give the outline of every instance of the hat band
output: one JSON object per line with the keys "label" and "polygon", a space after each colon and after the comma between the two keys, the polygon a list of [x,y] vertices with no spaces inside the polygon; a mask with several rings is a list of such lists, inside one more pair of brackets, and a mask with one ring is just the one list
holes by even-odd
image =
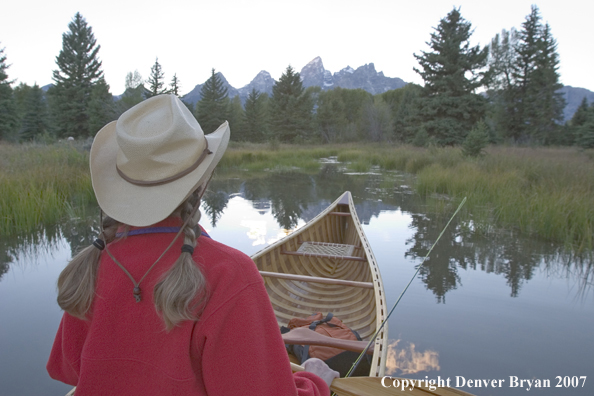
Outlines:
{"label": "hat band", "polygon": [[123,179],[132,184],[140,186],[155,186],[169,183],[178,179],[188,174],[197,168],[200,164],[206,157],[208,155],[213,153],[208,149],[208,142],[206,139],[206,147],[198,159],[191,165],[186,169],[172,176],[165,178],[153,181],[148,181],[133,179],[124,174],[119,168],[116,162],[116,169],[118,173]]}

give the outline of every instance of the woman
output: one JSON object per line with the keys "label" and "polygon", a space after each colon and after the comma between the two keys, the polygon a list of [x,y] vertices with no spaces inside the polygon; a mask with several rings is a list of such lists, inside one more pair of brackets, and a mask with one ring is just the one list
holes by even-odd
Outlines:
{"label": "woman", "polygon": [[329,395],[328,384],[338,375],[318,359],[305,362],[306,372],[292,374],[274,314],[259,273],[250,258],[236,250],[212,240],[198,227],[200,199],[216,166],[227,147],[230,133],[227,122],[206,137],[192,114],[175,95],[160,95],[142,102],[99,131],[91,147],[90,162],[92,185],[104,216],[100,237],[71,260],[58,279],[58,302],[65,312],[54,343],[47,367],[50,377],[77,387],[76,396],[121,394],[130,395]]}

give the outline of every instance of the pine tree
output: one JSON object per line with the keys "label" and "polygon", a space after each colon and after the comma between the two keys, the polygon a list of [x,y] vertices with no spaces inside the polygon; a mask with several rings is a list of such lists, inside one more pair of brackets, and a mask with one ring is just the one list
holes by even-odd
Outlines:
{"label": "pine tree", "polygon": [[[415,117],[417,105],[417,101],[422,91],[422,87],[411,83],[402,88],[403,92],[402,99],[394,115],[394,140],[406,143],[412,143],[418,132],[416,127],[417,123]],[[425,139],[429,139],[427,135]]]}
{"label": "pine tree", "polygon": [[533,124],[536,117],[536,110],[534,100],[536,93],[533,82],[539,46],[539,33],[541,29],[541,19],[537,6],[532,6],[530,13],[522,24],[522,28],[518,33],[518,41],[514,49],[516,54],[516,58],[512,75],[514,79],[515,87],[518,92],[514,105],[518,114],[519,138],[525,139],[531,135],[531,131],[530,124]]}
{"label": "pine tree", "polygon": [[475,93],[476,89],[484,85],[487,81],[485,72],[479,72],[486,64],[488,49],[477,46],[470,48],[469,39],[472,33],[471,28],[471,23],[463,19],[458,9],[454,8],[446,17],[441,20],[438,26],[431,35],[431,39],[428,45],[432,48],[431,53],[422,51],[421,55],[414,55],[423,70],[413,69],[423,77],[425,84],[418,102],[419,106],[417,117],[422,128],[441,145],[460,144],[472,127],[484,114],[486,103],[482,96]]}
{"label": "pine tree", "polygon": [[237,141],[246,140],[241,137],[245,134],[244,127],[245,112],[241,103],[241,99],[239,96],[235,96],[229,103],[228,115],[228,119],[229,123],[232,133],[232,139]]}
{"label": "pine tree", "polygon": [[550,141],[558,123],[562,120],[562,114],[564,103],[562,96],[556,92],[563,86],[559,82],[558,66],[559,60],[556,51],[556,43],[551,34],[549,25],[542,26],[541,17],[537,6],[533,5],[530,13],[526,18],[519,33],[519,40],[515,47],[517,56],[513,73],[516,88],[519,92],[515,104],[519,114],[518,125],[522,126],[522,134],[524,138],[529,137],[541,143]]}
{"label": "pine tree", "polygon": [[547,144],[554,144],[559,143],[559,138],[560,125],[563,119],[563,110],[565,106],[565,101],[562,95],[559,91],[563,86],[559,81],[559,58],[556,50],[557,46],[556,41],[552,36],[550,31],[550,27],[547,22],[542,29],[539,36],[538,47],[539,50],[536,57],[536,67],[533,80],[535,96],[533,99],[534,113],[534,117],[532,133],[540,142]]}
{"label": "pine tree", "polygon": [[295,72],[291,66],[288,66],[286,70],[281,76],[279,80],[273,87],[271,101],[271,130],[274,139],[277,139],[282,142],[290,142],[303,141],[310,138],[313,130],[312,115],[313,105],[303,86],[300,78],[300,74]]}
{"label": "pine tree", "polygon": [[53,75],[55,86],[48,90],[50,108],[54,125],[59,136],[85,137],[90,136],[88,108],[93,87],[102,78],[101,63],[97,57],[100,46],[96,44],[92,30],[80,13],[76,13],[75,17],[68,26],[70,30],[62,35],[62,49],[56,59],[58,70],[54,70]]}
{"label": "pine tree", "polygon": [[246,100],[244,116],[244,132],[242,136],[242,140],[253,142],[261,142],[265,141],[269,133],[269,129],[268,124],[269,120],[267,108],[268,99],[268,95],[252,89]]}
{"label": "pine tree", "polygon": [[104,126],[108,123],[116,119],[117,119],[115,105],[112,96],[109,91],[109,87],[104,78],[100,78],[97,84],[93,88],[91,95],[91,99],[89,103],[89,127],[93,136]]}
{"label": "pine tree", "polygon": [[552,36],[549,24],[543,26],[538,8],[532,5],[531,12],[522,24],[522,28],[517,32],[512,29],[511,35],[504,31],[501,44],[497,35],[492,41],[490,51],[490,69],[493,74],[493,82],[490,87],[489,97],[494,106],[491,116],[495,122],[498,134],[505,138],[510,138],[515,141],[530,141],[548,144],[561,144],[567,141],[560,126],[564,104],[563,96],[558,92],[562,86],[559,81],[559,59],[556,49],[556,42]]}
{"label": "pine tree", "polygon": [[465,139],[462,145],[462,155],[469,157],[476,157],[480,156],[484,154],[484,148],[488,145],[489,141],[488,127],[483,120],[480,120],[472,129]]}
{"label": "pine tree", "polygon": [[18,127],[19,119],[16,105],[11,84],[13,82],[8,80],[7,70],[10,66],[6,64],[6,56],[4,53],[5,48],[1,48],[0,51],[0,140],[7,139],[13,139]]}
{"label": "pine tree", "polygon": [[151,72],[149,76],[147,81],[148,85],[148,90],[146,94],[147,98],[162,94],[167,93],[167,89],[162,88],[165,86],[164,79],[164,73],[161,66],[158,61],[157,57],[154,64],[151,68]]}
{"label": "pine tree", "polygon": [[215,69],[213,67],[211,76],[204,84],[201,89],[201,97],[200,101],[196,103],[195,115],[205,133],[210,133],[214,131],[225,121],[229,119],[229,103],[227,89],[224,85],[219,73],[215,73]]}
{"label": "pine tree", "polygon": [[489,108],[489,117],[495,125],[496,134],[500,137],[506,139],[518,140],[522,134],[523,128],[523,122],[520,116],[517,104],[521,96],[520,91],[516,85],[513,73],[517,55],[515,50],[518,40],[518,34],[516,30],[512,28],[511,31],[502,30],[501,35],[498,34],[492,39],[489,50],[489,68],[491,76],[488,86],[488,97],[491,105]]}
{"label": "pine tree", "polygon": [[585,115],[585,119],[581,125],[577,127],[575,133],[577,146],[578,145],[583,148],[588,149],[594,148],[594,104],[589,106],[589,107]]}
{"label": "pine tree", "polygon": [[587,120],[589,112],[589,108],[588,103],[586,96],[584,96],[580,105],[574,114],[569,122],[571,126],[576,128],[582,126]]}
{"label": "pine tree", "polygon": [[49,133],[49,125],[48,120],[47,105],[44,99],[44,94],[41,88],[36,84],[27,91],[27,96],[25,104],[25,111],[23,116],[19,133],[19,138],[22,140],[33,140],[45,134]]}
{"label": "pine tree", "polygon": [[346,128],[348,121],[345,115],[345,105],[341,93],[341,88],[336,88],[336,89],[320,92],[318,97],[316,114],[315,118],[322,141],[326,143],[332,143],[337,141],[341,132]]}
{"label": "pine tree", "polygon": [[170,84],[170,88],[169,93],[170,93],[178,97],[180,96],[179,93],[180,87],[179,83],[179,79],[177,77],[175,73]]}

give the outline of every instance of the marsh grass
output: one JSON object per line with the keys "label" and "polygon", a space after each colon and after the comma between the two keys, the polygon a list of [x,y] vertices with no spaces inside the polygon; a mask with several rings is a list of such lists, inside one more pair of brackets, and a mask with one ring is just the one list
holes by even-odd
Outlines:
{"label": "marsh grass", "polygon": [[447,167],[443,163],[445,156],[417,172],[416,190],[421,196],[437,193],[459,198],[467,196],[469,209],[477,222],[495,222],[501,225],[515,227],[523,233],[537,236],[544,239],[564,243],[568,247],[579,252],[594,249],[594,164],[587,155],[570,148],[557,149],[541,148],[536,149],[508,147],[497,147],[488,149],[486,157],[474,160],[451,161]]}
{"label": "marsh grass", "polygon": [[[274,162],[278,168],[293,167],[315,171],[319,165],[319,158],[335,156],[347,170],[357,172],[368,172],[373,165],[385,170],[398,170],[416,175],[414,186],[416,192],[422,196],[448,195],[454,203],[467,195],[468,201],[462,215],[468,220],[472,219],[475,229],[488,233],[493,224],[517,229],[523,233],[565,244],[574,251],[594,250],[594,155],[588,151],[581,151],[571,148],[527,148],[498,146],[487,148],[485,156],[477,158],[464,158],[459,148],[425,148],[370,144],[350,144],[315,148],[304,146],[279,146],[273,153],[266,146],[255,146],[231,149],[230,159],[239,157],[235,165],[251,170],[275,170],[269,163]],[[436,210],[447,211],[450,205],[434,203]],[[252,155],[246,157],[245,150]]]}
{"label": "marsh grass", "polygon": [[68,144],[46,145],[14,145],[0,144],[0,235],[8,235],[35,230],[41,224],[57,223],[73,206],[94,201],[88,166],[88,154]]}
{"label": "marsh grass", "polygon": [[[450,198],[441,203],[433,198],[435,210],[446,212],[463,197],[469,197],[462,215],[473,223],[475,229],[488,233],[494,225],[515,228],[526,234],[561,243],[576,251],[594,251],[594,154],[569,148],[542,148],[492,147],[487,149],[485,156],[473,159],[463,157],[459,148],[422,148],[384,144],[303,145],[263,144],[232,143],[217,168],[221,176],[242,178],[259,174],[297,170],[313,174],[320,170],[322,158],[336,157],[344,170],[356,172],[367,172],[374,167],[385,170],[406,172],[415,175],[411,185],[418,194],[425,197],[446,196]],[[40,223],[58,222],[67,212],[67,208],[94,201],[88,169],[88,153],[68,145],[39,146],[35,145],[15,146],[2,144],[0,148],[0,234],[4,235],[33,229]]]}
{"label": "marsh grass", "polygon": [[305,171],[314,171],[320,169],[320,159],[338,155],[339,150],[337,148],[321,146],[293,146],[278,144],[272,150],[269,145],[261,144],[236,143],[231,144],[217,168],[227,171],[231,169],[253,171],[282,171],[299,169]]}

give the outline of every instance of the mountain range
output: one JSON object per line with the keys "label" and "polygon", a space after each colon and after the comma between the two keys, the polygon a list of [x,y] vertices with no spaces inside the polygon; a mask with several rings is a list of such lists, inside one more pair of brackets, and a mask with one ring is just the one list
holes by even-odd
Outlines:
{"label": "mountain range", "polygon": [[[386,77],[382,72],[377,72],[373,63],[367,64],[354,69],[349,66],[333,74],[324,68],[323,63],[320,57],[316,57],[301,69],[300,74],[304,87],[319,86],[325,91],[337,87],[352,89],[361,88],[375,95],[384,92],[405,86],[406,82],[399,78]],[[248,85],[238,89],[231,86],[220,71],[217,74],[227,89],[229,98],[234,98],[238,94],[243,104],[253,89],[271,95],[275,81],[267,71],[261,70]],[[203,84],[200,84],[182,98],[186,103],[194,104],[200,100],[200,94]]]}
{"label": "mountain range", "polygon": [[[406,82],[399,78],[386,77],[381,71],[377,72],[373,63],[366,64],[355,69],[349,66],[335,73],[325,69],[321,57],[316,57],[301,69],[300,74],[304,87],[319,86],[323,91],[338,87],[350,89],[363,89],[374,95],[405,86]],[[238,89],[230,85],[221,72],[216,73],[221,79],[228,92],[229,98],[240,97],[243,105],[252,89],[271,95],[275,81],[268,72],[262,69],[248,85]],[[565,86],[559,90],[566,102],[564,110],[564,122],[571,118],[585,96],[589,104],[594,102],[594,92],[578,87]],[[198,84],[187,94],[182,99],[187,103],[193,105],[200,100],[202,84]]]}

